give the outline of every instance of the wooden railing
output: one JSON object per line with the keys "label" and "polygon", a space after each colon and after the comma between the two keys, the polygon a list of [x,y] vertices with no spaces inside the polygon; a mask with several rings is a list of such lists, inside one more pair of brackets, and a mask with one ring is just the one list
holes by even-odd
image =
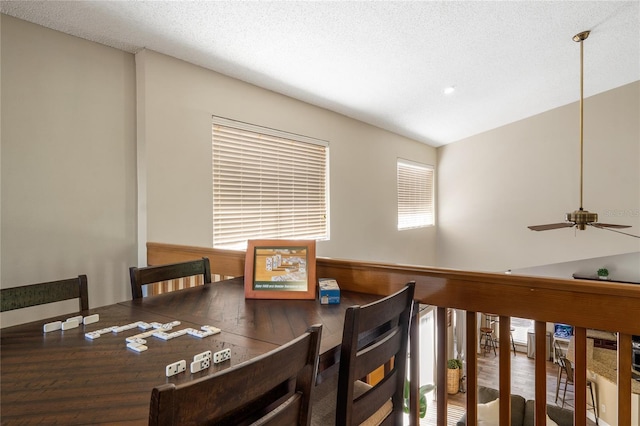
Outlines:
{"label": "wooden railing", "polygon": [[[317,258],[316,266],[318,276],[338,279],[341,289],[383,295],[388,295],[400,289],[409,281],[416,281],[416,298],[419,302],[437,307],[436,321],[440,324],[446,324],[446,308],[454,308],[467,311],[466,320],[467,340],[467,390],[477,389],[476,312],[491,312],[500,316],[498,341],[509,341],[511,316],[535,320],[535,354],[546,354],[546,322],[555,322],[574,325],[575,390],[574,425],[586,426],[587,328],[617,332],[618,343],[617,375],[618,405],[618,425],[631,425],[631,335],[640,335],[640,285],[508,275],[436,268],[321,258]],[[154,265],[206,257],[210,258],[212,273],[225,277],[244,275],[245,252],[155,243],[147,243],[148,265]],[[535,356],[535,410],[536,426],[546,425],[546,361],[544,356]],[[499,345],[499,388],[501,401],[508,400],[511,392],[511,356],[509,345]],[[446,384],[447,337],[446,327],[438,327],[437,352],[438,383]],[[447,425],[447,399],[446,386],[437,386],[437,413],[439,426]],[[477,393],[470,390],[467,394],[467,425],[477,424]],[[500,404],[500,425],[510,425],[510,404]],[[412,424],[418,424],[418,419],[412,419]],[[415,390],[417,383],[411,383]]]}

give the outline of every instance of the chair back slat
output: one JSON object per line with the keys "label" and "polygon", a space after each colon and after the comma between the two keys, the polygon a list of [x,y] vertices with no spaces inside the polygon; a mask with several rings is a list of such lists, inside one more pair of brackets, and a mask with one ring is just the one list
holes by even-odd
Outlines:
{"label": "chair back slat", "polygon": [[145,267],[130,267],[130,275],[132,294],[133,299],[143,298],[142,286],[157,283],[188,277],[197,276],[202,276],[204,285],[211,283],[211,271],[209,259],[206,257],[198,260],[162,265],[157,265]]}
{"label": "chair back slat", "polygon": [[383,378],[375,387],[354,400],[353,407],[353,411],[352,424],[361,424],[369,418],[386,402],[391,398],[392,398],[396,391],[396,383],[398,372],[395,370]]}
{"label": "chair back slat", "polygon": [[358,361],[355,367],[354,377],[364,377],[372,371],[383,365],[395,356],[398,351],[398,347],[402,344],[402,336],[399,329],[394,329],[381,339],[370,345],[358,352]]}
{"label": "chair back slat", "polygon": [[13,310],[33,306],[78,298],[79,300],[79,311],[84,311],[89,309],[87,275],[80,275],[76,278],[67,279],[4,289],[1,290],[1,312]]}

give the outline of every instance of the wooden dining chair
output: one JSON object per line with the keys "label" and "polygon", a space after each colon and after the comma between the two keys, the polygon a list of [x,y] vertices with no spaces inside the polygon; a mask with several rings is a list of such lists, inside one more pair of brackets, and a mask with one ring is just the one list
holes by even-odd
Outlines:
{"label": "wooden dining chair", "polygon": [[230,368],[196,380],[178,385],[168,383],[155,387],[152,392],[149,419],[149,425],[247,425],[252,423],[275,425],[309,425],[311,406],[310,402],[318,367],[318,359],[322,325],[313,325],[303,335],[265,354]]}
{"label": "wooden dining chair", "polygon": [[[406,373],[408,339],[412,310],[415,283],[410,282],[401,290],[378,301],[366,305],[349,307],[346,312],[341,346],[337,389],[334,394],[318,400],[317,412],[314,404],[313,425],[330,424],[334,419],[337,426],[354,425],[403,425],[403,396]],[[367,384],[361,379],[380,368],[384,371],[382,379],[374,385]]]}
{"label": "wooden dining chair", "polygon": [[130,267],[130,278],[132,294],[132,299],[138,299],[143,297],[142,286],[177,279],[200,275],[203,275],[203,284],[208,284],[212,282],[211,277],[211,271],[209,259],[205,257],[201,259],[171,264],[143,267]]}
{"label": "wooden dining chair", "polygon": [[2,312],[61,301],[78,298],[79,300],[79,311],[89,310],[87,275],[80,275],[74,278],[9,288],[2,289],[0,292],[1,305],[0,312]]}

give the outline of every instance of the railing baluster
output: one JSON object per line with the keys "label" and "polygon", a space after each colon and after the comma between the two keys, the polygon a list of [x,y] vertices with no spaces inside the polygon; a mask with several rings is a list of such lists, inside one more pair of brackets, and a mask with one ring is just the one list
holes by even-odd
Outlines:
{"label": "railing baluster", "polygon": [[546,340],[546,322],[542,321],[535,321],[535,403],[535,416],[536,426],[546,426],[546,405],[547,395],[546,382],[547,378],[546,373],[547,351]]}
{"label": "railing baluster", "polygon": [[467,425],[477,425],[477,312],[467,311],[466,318],[466,348],[465,352],[467,361],[466,368],[466,375],[467,391],[466,395],[467,401]]}
{"label": "railing baluster", "polygon": [[[511,349],[509,344],[510,340],[510,317],[500,315],[499,320],[499,388],[501,401],[510,401],[511,387]],[[511,419],[511,403],[506,404],[500,404],[500,425],[510,425]]]}
{"label": "railing baluster", "polygon": [[438,306],[436,312],[437,318],[436,324],[437,328],[437,353],[436,357],[437,373],[437,426],[447,426],[447,345],[447,308]]}
{"label": "railing baluster", "polygon": [[574,348],[574,396],[575,400],[574,417],[574,425],[579,426],[586,426],[586,412],[587,408],[586,403],[587,390],[586,369],[587,364],[586,341],[586,329],[582,327],[575,327],[573,340]]}
{"label": "railing baluster", "polygon": [[617,373],[618,395],[618,425],[631,425],[631,353],[632,349],[631,342],[631,334],[618,333],[617,352]]}

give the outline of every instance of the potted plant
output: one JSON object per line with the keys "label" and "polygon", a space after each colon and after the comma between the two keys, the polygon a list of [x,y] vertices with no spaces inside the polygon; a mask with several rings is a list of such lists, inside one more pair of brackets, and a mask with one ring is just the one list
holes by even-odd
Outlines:
{"label": "potted plant", "polygon": [[597,274],[599,279],[606,280],[608,279],[609,272],[607,268],[601,268],[597,270]]}
{"label": "potted plant", "polygon": [[449,359],[447,363],[447,390],[448,394],[454,394],[458,393],[460,385],[460,379],[462,367],[462,361],[458,359]]}
{"label": "potted plant", "polygon": [[[424,418],[426,414],[427,410],[427,402],[426,393],[433,391],[435,388],[435,384],[428,384],[420,387],[419,390],[419,417]],[[409,403],[409,395],[410,391],[409,386],[410,383],[408,379],[405,382],[403,404],[403,410],[406,414],[410,412]]]}

